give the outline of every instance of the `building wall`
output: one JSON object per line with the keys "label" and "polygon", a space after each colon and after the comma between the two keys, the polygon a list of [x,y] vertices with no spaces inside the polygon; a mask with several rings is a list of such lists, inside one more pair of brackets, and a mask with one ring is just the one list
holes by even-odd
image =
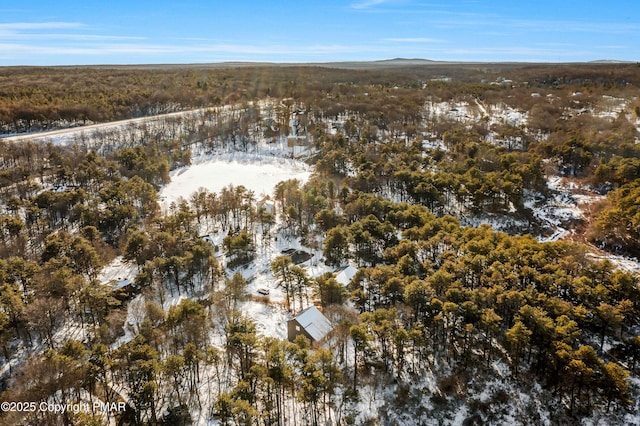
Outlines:
{"label": "building wall", "polygon": [[288,320],[287,328],[288,327],[288,341],[294,341],[297,336],[301,334],[303,335],[312,342],[315,341],[311,337],[298,322],[296,319]]}

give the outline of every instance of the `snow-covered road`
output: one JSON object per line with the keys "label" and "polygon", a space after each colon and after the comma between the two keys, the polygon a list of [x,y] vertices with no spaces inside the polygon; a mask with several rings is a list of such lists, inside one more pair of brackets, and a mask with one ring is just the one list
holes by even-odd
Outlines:
{"label": "snow-covered road", "polygon": [[137,118],[96,124],[79,127],[42,132],[22,134],[20,135],[0,137],[4,140],[13,142],[26,141],[51,141],[58,144],[63,144],[71,142],[82,133],[89,134],[96,131],[101,131],[126,127],[132,125],[136,125],[147,124],[164,121],[168,119],[189,116],[196,116],[205,112],[215,110],[215,108],[202,108],[157,115]]}

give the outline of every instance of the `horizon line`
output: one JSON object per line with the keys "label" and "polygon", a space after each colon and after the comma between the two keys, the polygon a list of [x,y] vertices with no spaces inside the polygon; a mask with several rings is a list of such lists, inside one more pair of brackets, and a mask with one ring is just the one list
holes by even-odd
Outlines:
{"label": "horizon line", "polygon": [[[504,60],[467,61],[463,60],[444,60],[420,58],[409,58],[397,57],[392,58],[365,60],[308,61],[270,61],[236,60],[204,62],[159,62],[137,63],[97,63],[75,64],[58,64],[36,65],[23,64],[11,65],[0,65],[0,68],[49,68],[80,67],[134,67],[157,66],[171,66],[175,67],[186,66],[231,65],[257,66],[262,65],[293,66],[303,66],[308,65],[312,66],[350,64],[368,64],[385,63],[391,65],[407,65],[469,64],[547,64],[551,65],[572,64],[629,64],[640,63],[640,60],[636,61],[612,59],[600,59],[585,61],[548,61]],[[408,62],[418,62],[412,64]]]}

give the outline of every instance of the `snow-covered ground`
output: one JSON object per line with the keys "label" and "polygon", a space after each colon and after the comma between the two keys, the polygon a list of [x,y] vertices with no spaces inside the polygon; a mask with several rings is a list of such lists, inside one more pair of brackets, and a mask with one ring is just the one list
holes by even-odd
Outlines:
{"label": "snow-covered ground", "polygon": [[519,111],[507,105],[502,104],[496,105],[486,105],[477,99],[472,103],[464,101],[454,102],[430,102],[425,105],[426,116],[432,120],[446,118],[455,121],[472,123],[484,118],[488,120],[488,125],[499,124],[507,124],[516,127],[525,126],[528,117],[527,113]]}
{"label": "snow-covered ground", "polygon": [[20,141],[49,142],[59,145],[68,145],[73,143],[79,138],[86,139],[90,139],[95,136],[98,132],[120,130],[133,126],[149,125],[154,123],[163,125],[167,120],[186,117],[196,117],[207,111],[212,110],[209,108],[203,108],[160,115],[95,124],[90,124],[86,126],[57,130],[45,132],[24,134],[6,137],[6,140],[15,142]]}
{"label": "snow-covered ground", "polygon": [[591,253],[587,255],[593,259],[600,261],[604,260],[608,260],[619,268],[623,270],[631,272],[640,273],[640,262],[637,258],[633,258],[615,255],[609,254]]}
{"label": "snow-covered ground", "polygon": [[110,264],[103,268],[101,272],[98,276],[98,280],[102,283],[116,282],[124,280],[128,280],[133,281],[137,273],[135,266],[126,262],[121,256],[117,256]]}
{"label": "snow-covered ground", "polygon": [[520,231],[528,228],[529,224],[526,220],[511,217],[503,215],[479,214],[474,215],[469,215],[460,217],[460,222],[462,226],[473,227],[479,227],[482,225],[489,225],[493,229],[497,231],[509,233],[520,232]]}
{"label": "snow-covered ground", "polygon": [[604,198],[603,196],[577,187],[574,183],[559,176],[548,176],[547,185],[551,192],[551,196],[547,197],[539,193],[531,191],[525,191],[524,198],[524,204],[540,222],[549,230],[552,234],[538,237],[540,241],[555,241],[566,237],[571,231],[567,225],[572,221],[585,219],[584,209],[588,209],[590,204],[594,203]]}
{"label": "snow-covered ground", "polygon": [[161,190],[160,197],[168,204],[181,197],[188,199],[191,194],[202,187],[216,193],[231,184],[237,187],[241,185],[254,192],[256,196],[267,195],[272,195],[275,186],[278,182],[290,179],[297,179],[303,182],[307,181],[311,173],[311,168],[302,161],[278,156],[255,153],[234,152],[229,154],[217,155],[195,158],[192,165],[175,170],[171,174],[171,182]]}
{"label": "snow-covered ground", "polygon": [[604,95],[596,107],[594,112],[596,116],[603,118],[608,118],[614,121],[619,115],[619,114],[624,112],[629,102],[625,99],[612,96]]}
{"label": "snow-covered ground", "polygon": [[[259,236],[257,246],[255,259],[249,265],[231,270],[227,270],[227,274],[240,273],[248,283],[247,292],[251,296],[242,306],[242,311],[256,322],[258,332],[265,336],[283,338],[287,338],[287,332],[286,321],[291,318],[292,314],[301,309],[297,297],[295,300],[293,312],[287,312],[285,304],[285,294],[278,284],[271,271],[271,262],[277,257],[283,255],[283,251],[289,249],[303,250],[311,254],[312,258],[298,265],[306,269],[307,275],[312,278],[332,270],[321,261],[322,253],[320,249],[313,249],[303,246],[298,239],[286,237],[283,232],[277,232],[276,236],[267,243],[263,243],[262,236]],[[261,297],[257,290],[262,288],[269,290],[269,296]],[[308,290],[309,299],[304,301],[306,307],[312,304],[312,290]],[[267,304],[260,299],[267,299]]]}
{"label": "snow-covered ground", "polygon": [[[525,191],[524,198],[524,204],[549,232],[544,235],[538,235],[538,240],[542,242],[549,242],[563,239],[571,234],[570,223],[577,220],[590,220],[585,214],[593,203],[603,200],[605,196],[594,193],[587,188],[581,187],[571,180],[557,176],[548,176],[547,184],[552,194],[549,198],[531,191]],[[631,272],[640,272],[640,261],[636,258],[625,257],[602,252],[593,247],[593,252],[588,256],[595,260],[608,260],[618,268]]]}

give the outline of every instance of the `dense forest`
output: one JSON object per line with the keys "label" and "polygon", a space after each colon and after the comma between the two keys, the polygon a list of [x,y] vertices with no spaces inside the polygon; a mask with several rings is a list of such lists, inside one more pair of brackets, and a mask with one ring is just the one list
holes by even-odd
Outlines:
{"label": "dense forest", "polygon": [[[1,425],[201,424],[244,425],[570,424],[585,421],[624,424],[639,420],[640,275],[617,265],[614,259],[640,255],[640,67],[636,64],[535,65],[531,64],[436,64],[423,66],[346,69],[315,66],[0,68],[0,130],[7,136],[206,107],[199,115],[169,118],[160,126],[140,125],[86,135],[68,144],[0,139],[0,289],[1,401],[16,404],[0,413]],[[302,159],[314,168],[309,179],[280,181],[269,196],[273,210],[252,190],[231,184],[218,193],[202,188],[164,207],[160,195],[175,170],[188,168],[196,158],[232,152],[257,152],[292,136],[291,116],[297,113],[304,133]],[[320,306],[334,328],[321,342],[270,336],[248,311],[251,304],[288,316],[312,305]],[[551,179],[559,179],[591,198],[581,205],[584,215],[561,223],[570,230],[562,239],[550,239],[551,227],[535,213],[536,206],[559,195]],[[126,286],[100,281],[102,271],[121,261],[136,276]],[[252,265],[265,261],[273,295],[254,293]],[[274,249],[284,241],[311,254],[323,272]],[[66,410],[18,409],[18,402],[53,404]],[[345,285],[336,276],[347,266],[357,269]],[[127,408],[113,411],[94,408],[96,402]]]}

